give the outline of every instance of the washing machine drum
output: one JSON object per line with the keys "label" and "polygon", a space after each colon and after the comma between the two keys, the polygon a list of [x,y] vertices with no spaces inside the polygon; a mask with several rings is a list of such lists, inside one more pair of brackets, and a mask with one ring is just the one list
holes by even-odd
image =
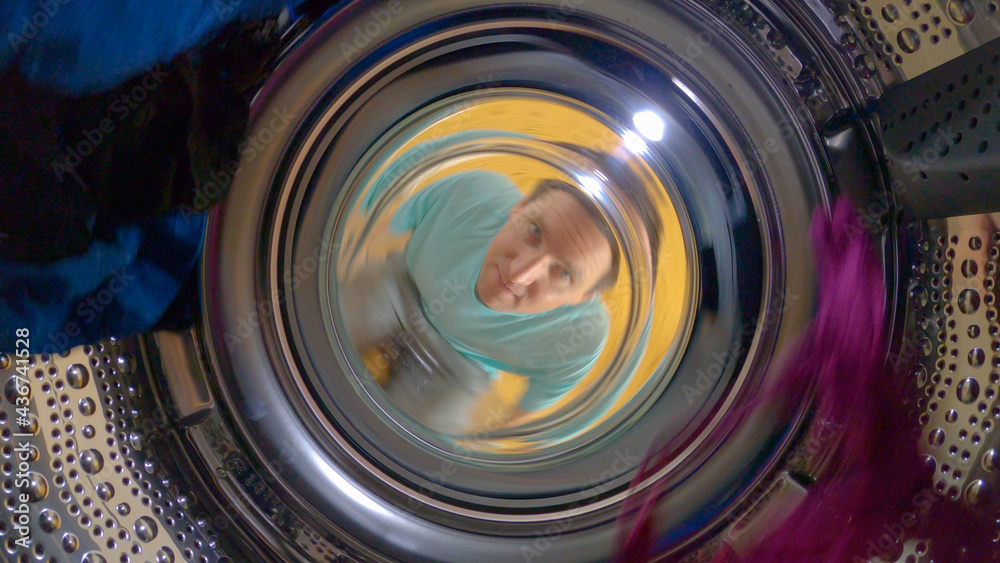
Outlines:
{"label": "washing machine drum", "polygon": [[[205,318],[197,345],[214,405],[210,419],[188,427],[192,456],[217,469],[223,497],[236,504],[233,516],[266,559],[349,557],[405,561],[602,561],[614,555],[624,499],[660,486],[654,530],[660,552],[691,551],[724,530],[775,477],[809,413],[809,397],[765,407],[749,399],[775,377],[776,359],[789,349],[810,317],[816,284],[807,234],[812,212],[830,201],[830,159],[813,124],[839,100],[820,85],[836,81],[822,64],[804,69],[787,48],[798,15],[827,9],[798,7],[770,15],[744,2],[396,0],[379,3],[355,1],[321,18],[290,45],[257,97],[238,173],[206,236],[202,291]],[[544,279],[556,280],[569,258],[537,252],[563,235],[543,224],[563,216],[538,211],[557,201],[591,227],[614,247],[616,279],[591,298],[544,313],[501,310],[514,299],[510,266],[518,256],[545,256]],[[669,453],[669,462],[645,479],[636,479],[644,453],[655,447]],[[524,204],[518,200],[547,180],[562,180],[563,193]],[[507,247],[490,245],[502,228],[518,234]],[[879,175],[858,159],[859,177]],[[853,185],[856,193],[866,195],[875,186]],[[797,38],[821,56],[824,47]]]}

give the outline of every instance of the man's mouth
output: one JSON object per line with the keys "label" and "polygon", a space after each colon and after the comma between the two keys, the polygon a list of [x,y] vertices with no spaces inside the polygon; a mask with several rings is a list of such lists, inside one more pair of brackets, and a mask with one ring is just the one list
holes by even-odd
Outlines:
{"label": "man's mouth", "polygon": [[499,266],[497,269],[499,282],[498,287],[503,291],[509,293],[512,297],[517,297],[517,295],[508,285],[505,281],[500,271]]}

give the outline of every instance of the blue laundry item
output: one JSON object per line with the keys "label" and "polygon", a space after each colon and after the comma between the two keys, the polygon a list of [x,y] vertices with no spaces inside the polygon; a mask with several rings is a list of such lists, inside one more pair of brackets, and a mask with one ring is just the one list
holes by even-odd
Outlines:
{"label": "blue laundry item", "polygon": [[198,46],[229,23],[239,20],[274,16],[284,7],[294,8],[304,0],[120,0],[4,0],[0,5],[0,72],[9,64],[19,61],[21,72],[30,82],[73,95],[89,94],[107,90],[160,64],[167,63],[178,54]]}
{"label": "blue laundry item", "polygon": [[[89,224],[89,230],[111,231],[96,239],[86,253],[52,262],[28,263],[0,260],[0,352],[15,350],[15,329],[28,328],[31,352],[53,353],[109,336],[122,336],[149,330],[159,322],[191,275],[200,255],[206,222],[206,214],[168,213],[138,223],[118,226]],[[30,83],[71,96],[102,93],[208,41],[227,25],[237,20],[274,16],[284,7],[298,6],[303,0],[91,0],[5,0],[0,3],[0,73],[13,64]],[[61,204],[76,213],[69,198]],[[21,172],[16,168],[8,172],[16,178]]]}
{"label": "blue laundry item", "polygon": [[26,327],[30,332],[28,350],[34,353],[55,353],[109,336],[124,336],[148,330],[157,323],[192,272],[200,254],[207,218],[206,214],[188,214],[178,212],[138,225],[118,227],[113,241],[96,241],[87,254],[44,264],[32,264],[0,261],[0,351],[15,351],[15,330]]}

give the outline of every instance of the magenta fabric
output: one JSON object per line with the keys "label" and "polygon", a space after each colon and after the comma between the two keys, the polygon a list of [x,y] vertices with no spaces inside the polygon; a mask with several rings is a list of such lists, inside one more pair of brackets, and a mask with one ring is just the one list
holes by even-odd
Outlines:
{"label": "magenta fabric", "polygon": [[[894,562],[907,539],[928,540],[936,561],[992,561],[996,556],[991,517],[969,511],[932,490],[933,460],[920,456],[916,442],[921,430],[903,402],[910,367],[894,358],[887,359],[885,285],[878,254],[849,201],[840,198],[829,217],[823,209],[814,215],[811,236],[817,259],[818,299],[816,314],[774,388],[762,394],[754,403],[788,400],[797,390],[815,384],[815,420],[843,429],[833,446],[832,464],[808,490],[808,497],[778,528],[741,556],[727,544],[714,555],[713,563],[815,562],[820,563],[865,562],[879,557]],[[652,558],[652,509],[662,492],[654,486],[649,493],[630,497],[623,508],[619,561],[636,562]],[[633,485],[664,466],[663,452],[652,451],[644,459]]]}

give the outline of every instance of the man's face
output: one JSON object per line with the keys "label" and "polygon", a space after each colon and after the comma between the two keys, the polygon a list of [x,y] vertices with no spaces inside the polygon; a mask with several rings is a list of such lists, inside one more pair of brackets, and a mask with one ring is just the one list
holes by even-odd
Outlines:
{"label": "man's face", "polygon": [[580,303],[592,297],[594,286],[609,272],[612,256],[610,245],[586,209],[569,194],[558,190],[550,190],[527,204],[524,199],[511,211],[508,221],[490,243],[476,285],[476,294],[487,307],[498,312],[527,314],[544,312],[563,305]]}

